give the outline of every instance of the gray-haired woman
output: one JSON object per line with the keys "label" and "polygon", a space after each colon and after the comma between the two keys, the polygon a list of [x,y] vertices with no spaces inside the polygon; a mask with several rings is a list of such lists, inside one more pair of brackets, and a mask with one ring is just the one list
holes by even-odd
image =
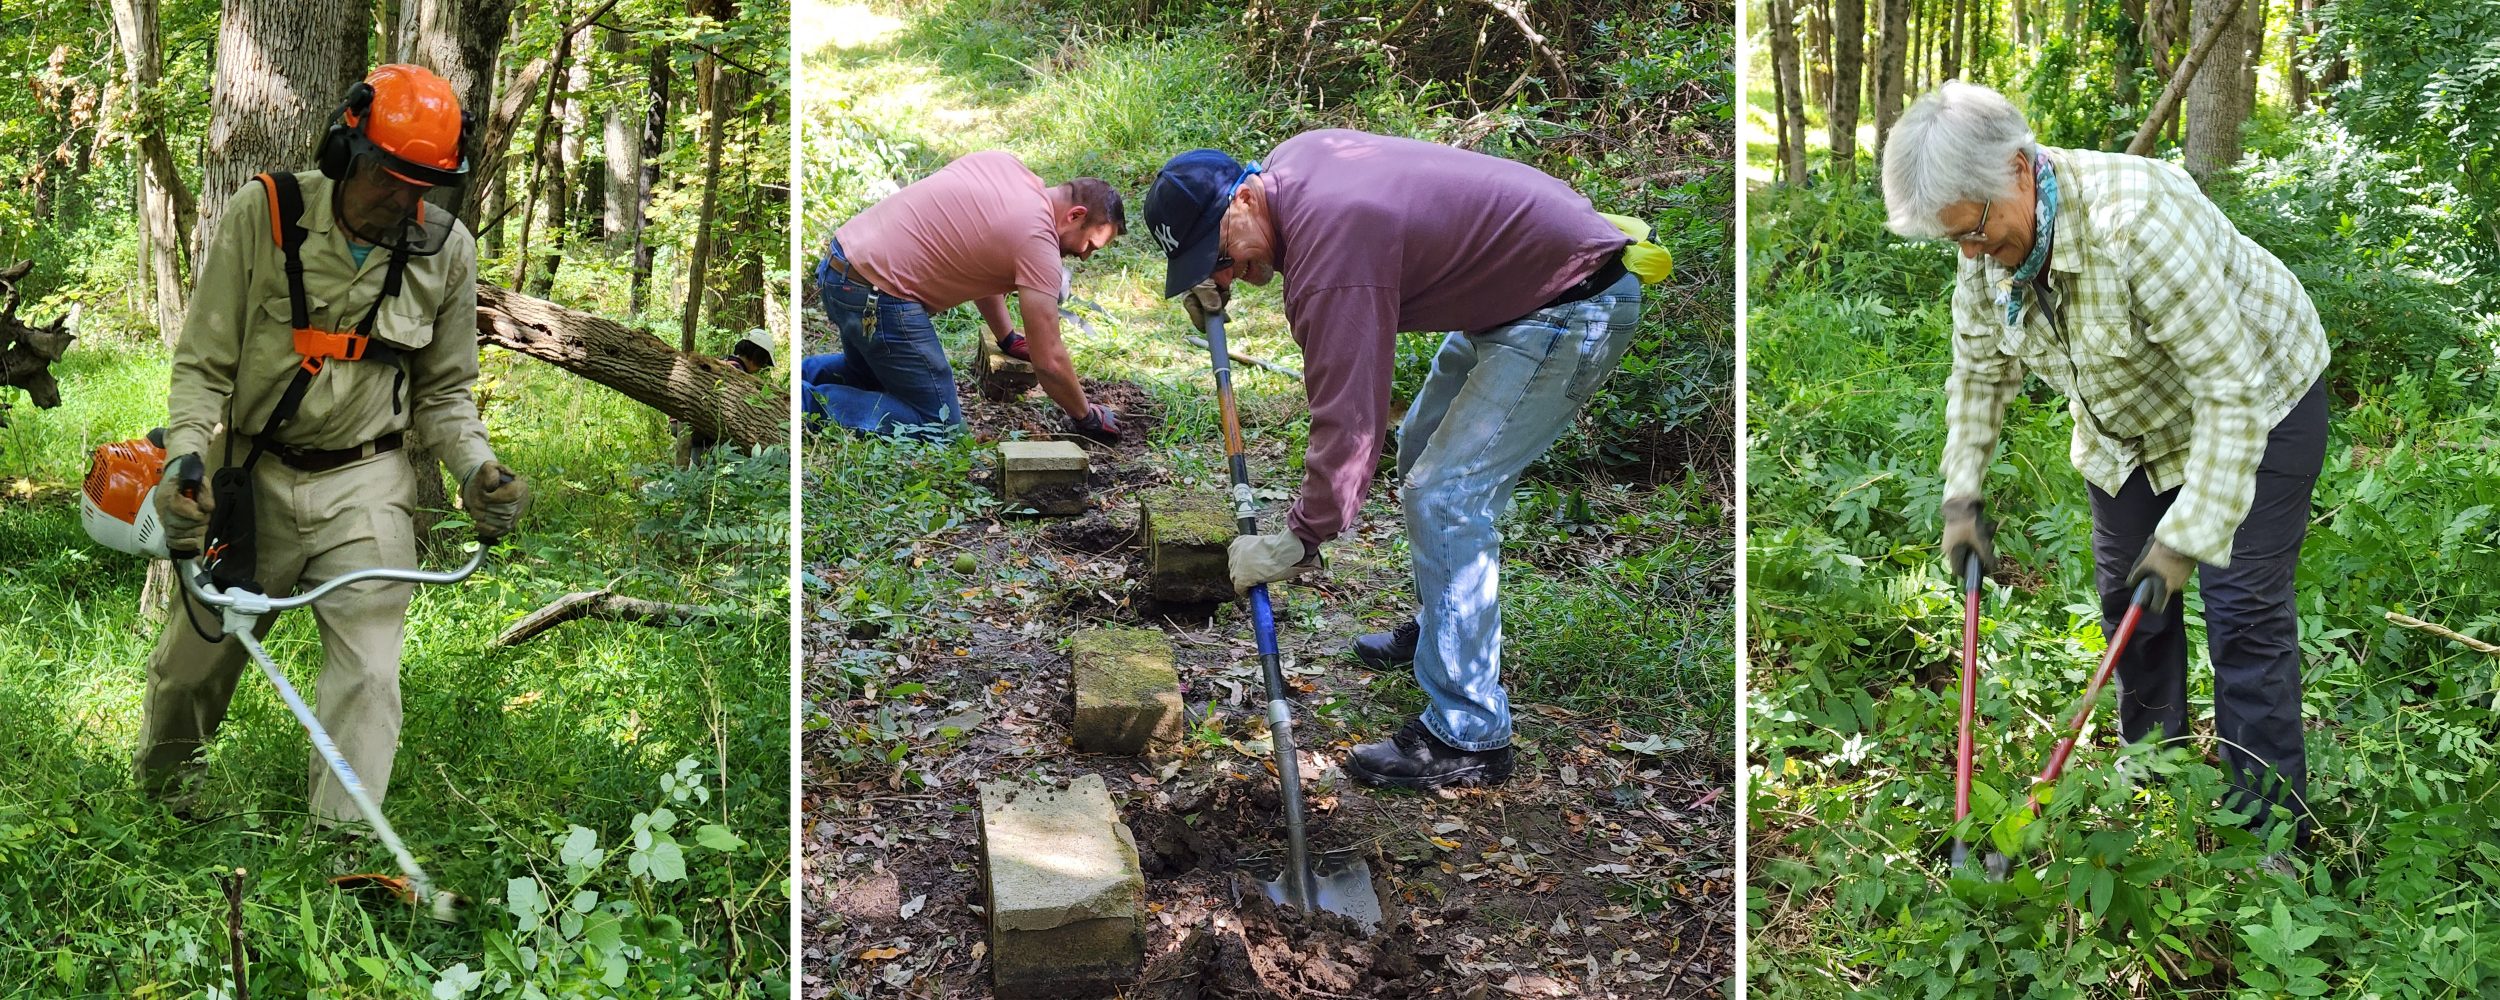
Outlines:
{"label": "gray-haired woman", "polygon": [[2066,396],[2074,423],[2070,459],[2090,486],[2097,582],[2108,630],[2122,614],[2138,581],[2156,580],[2156,597],[2118,666],[2122,731],[2130,741],[2188,733],[2187,644],[2181,590],[2200,565],[2217,728],[2233,776],[2235,808],[2254,808],[2261,825],[2278,805],[2296,817],[2295,840],[2308,831],[2294,576],[2327,437],[2326,338],[2311,300],[2281,261],[2239,232],[2178,166],[2142,157],[2041,146],[2014,105],[1985,87],[1952,81],[1919,100],[1893,125],[1881,170],[1890,228],[1905,237],[1952,239],[1962,254],[1953,296],[1953,365],[1947,384],[1943,550],[1957,577],[1969,554],[1993,562],[1981,491],[2008,402],[2033,371]]}

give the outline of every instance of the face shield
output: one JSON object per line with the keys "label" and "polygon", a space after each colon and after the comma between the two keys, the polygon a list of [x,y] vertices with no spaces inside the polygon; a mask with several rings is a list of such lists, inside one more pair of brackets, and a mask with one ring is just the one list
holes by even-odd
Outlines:
{"label": "face shield", "polygon": [[442,250],[456,221],[447,205],[456,204],[464,175],[423,168],[403,161],[358,136],[351,140],[354,148],[348,176],[333,186],[333,214],[354,240],[406,256],[429,256]]}

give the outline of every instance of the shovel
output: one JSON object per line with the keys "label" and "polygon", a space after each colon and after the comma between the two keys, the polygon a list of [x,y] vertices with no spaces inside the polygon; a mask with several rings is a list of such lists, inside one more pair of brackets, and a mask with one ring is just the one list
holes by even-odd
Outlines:
{"label": "shovel", "polygon": [[[1274,766],[1279,776],[1287,830],[1287,854],[1280,859],[1271,854],[1245,856],[1235,867],[1261,881],[1265,895],[1273,902],[1304,911],[1321,910],[1349,917],[1367,934],[1377,930],[1383,915],[1367,863],[1357,851],[1324,852],[1316,865],[1308,847],[1296,748],[1270,597],[1264,584],[1248,589],[1266,690]],[[1224,313],[1216,312],[1207,316],[1205,333],[1215,377],[1238,531],[1244,535],[1257,534],[1257,506],[1249,480],[1244,445],[1231,383],[1230,362],[1223,331]]]}

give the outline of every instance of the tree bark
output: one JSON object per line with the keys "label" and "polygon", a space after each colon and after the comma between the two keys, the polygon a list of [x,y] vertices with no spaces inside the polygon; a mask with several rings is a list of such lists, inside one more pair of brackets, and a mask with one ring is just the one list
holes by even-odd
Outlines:
{"label": "tree bark", "polygon": [[2158,135],[2180,102],[2182,96],[2199,74],[2199,70],[2232,22],[2231,15],[2243,0],[2211,0],[2230,9],[2221,16],[2218,23],[2209,24],[2156,101],[2144,124],[2124,151],[2131,155],[2149,155]]}
{"label": "tree bark", "polygon": [[159,0],[113,0],[112,9],[116,38],[122,50],[126,89],[133,103],[126,130],[136,141],[139,161],[138,201],[160,337],[168,347],[178,339],[187,298],[188,279],[189,225],[199,207],[179,172],[165,137],[168,131],[161,103],[162,51],[158,28]]}
{"label": "tree bark", "polygon": [[717,358],[676,350],[653,335],[606,318],[574,310],[480,282],[478,328],[482,341],[542,360],[610,388],[684,422],[704,436],[748,446],[786,442],[790,403],[788,384],[782,378],[755,376]]}
{"label": "tree bark", "polygon": [[2183,99],[2186,128],[2183,165],[2202,185],[2236,165],[2242,151],[2241,130],[2246,118],[2247,99],[2242,92],[2248,45],[2245,19],[2238,15],[2247,0],[2223,0],[2197,4],[2193,12],[2198,48],[2208,50],[2201,63],[2192,52],[2189,61],[2198,66]]}
{"label": "tree bark", "polygon": [[[661,162],[664,153],[672,82],[668,55],[664,47],[654,46],[647,63],[647,99],[640,138],[639,177],[635,187],[636,217],[647,222],[651,203],[660,179]],[[638,316],[646,311],[654,264],[654,251],[645,225],[637,225],[634,231],[632,274],[629,283],[629,313]]]}
{"label": "tree bark", "polygon": [[1809,19],[1807,34],[1810,49],[1804,60],[1811,66],[1812,102],[1825,112],[1828,120],[1833,110],[1833,72],[1834,60],[1831,21],[1831,0],[1804,0]]}
{"label": "tree bark", "polygon": [[1876,128],[1874,151],[1879,163],[1890,127],[1904,107],[1906,77],[1905,72],[1910,6],[1908,0],[1885,0],[1875,98]]}
{"label": "tree bark", "polygon": [[1855,175],[1856,132],[1859,114],[1859,81],[1862,75],[1865,0],[1833,0],[1834,21],[1832,27],[1835,55],[1832,109],[1827,117],[1828,139],[1835,175],[1845,181]]}
{"label": "tree bark", "polygon": [[[610,239],[631,234],[638,235],[643,223],[639,188],[642,169],[642,154],[637,120],[632,103],[620,101],[611,105],[603,124],[603,141],[605,176],[602,219],[603,235]],[[632,52],[632,36],[620,31],[607,31],[604,49],[613,66],[625,66]]]}
{"label": "tree bark", "polygon": [[1796,29],[1796,0],[1769,0],[1770,14],[1769,31],[1774,59],[1781,178],[1785,183],[1801,185],[1806,182],[1805,143],[1805,120],[1799,46]]}
{"label": "tree bark", "polygon": [[204,146],[198,222],[193,231],[193,267],[199,267],[201,249],[215,232],[227,199],[254,175],[268,170],[301,170],[311,165],[318,141],[345,91],[363,75],[367,44],[364,5],[315,0],[224,0],[211,93],[211,115]]}
{"label": "tree bark", "polygon": [[497,637],[493,645],[507,647],[527,641],[565,622],[587,619],[660,627],[673,627],[699,620],[720,617],[724,613],[720,608],[659,602],[628,597],[603,590],[570,593],[516,622]]}
{"label": "tree bark", "polygon": [[465,136],[464,153],[471,158],[472,176],[453,209],[456,216],[473,223],[480,219],[490,185],[485,179],[498,174],[503,154],[499,145],[491,142],[497,67],[509,29],[516,0],[403,0],[393,50],[398,60],[424,66],[446,80],[483,133]]}
{"label": "tree bark", "polygon": [[720,69],[717,58],[706,55],[700,65],[700,96],[706,117],[704,129],[706,149],[704,178],[693,248],[690,254],[686,294],[681,315],[681,350],[693,352],[702,311],[705,285],[712,249],[712,230],[716,214],[724,123]]}

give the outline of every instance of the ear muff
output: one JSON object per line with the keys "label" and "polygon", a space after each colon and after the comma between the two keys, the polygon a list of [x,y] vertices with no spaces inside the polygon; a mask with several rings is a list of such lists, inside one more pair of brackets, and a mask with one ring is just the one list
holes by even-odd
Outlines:
{"label": "ear muff", "polygon": [[[362,129],[366,112],[370,109],[375,92],[369,83],[360,81],[352,86],[334,115],[318,150],[317,161],[322,174],[333,181],[343,181],[348,177],[352,164],[355,134]],[[464,112],[464,140],[466,131],[466,117]]]}

